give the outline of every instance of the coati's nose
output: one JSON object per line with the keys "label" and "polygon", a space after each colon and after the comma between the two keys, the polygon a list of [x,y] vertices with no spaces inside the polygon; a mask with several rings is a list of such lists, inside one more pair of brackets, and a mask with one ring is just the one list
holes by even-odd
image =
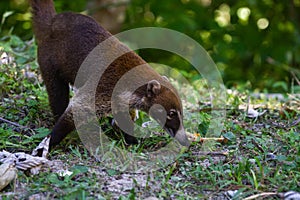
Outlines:
{"label": "coati's nose", "polygon": [[181,125],[179,129],[178,130],[175,135],[175,139],[177,139],[177,140],[181,145],[189,147],[188,146],[190,145],[190,141],[188,139],[185,131],[182,125]]}

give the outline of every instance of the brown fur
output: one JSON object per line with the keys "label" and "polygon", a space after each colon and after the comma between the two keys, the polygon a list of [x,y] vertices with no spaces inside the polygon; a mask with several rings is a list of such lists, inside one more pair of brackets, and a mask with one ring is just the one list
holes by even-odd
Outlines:
{"label": "brown fur", "polygon": [[[71,108],[77,106],[85,108],[84,103],[88,97],[89,93],[86,93],[69,105],[69,84],[74,84],[77,72],[85,58],[97,45],[111,36],[111,34],[105,30],[90,17],[69,12],[56,15],[52,0],[30,0],[33,14],[33,19],[34,31],[38,45],[38,61],[47,90],[51,108],[57,121],[54,128],[51,133],[51,138],[50,145],[52,146],[59,143],[67,134],[75,129]],[[175,90],[169,82],[153,70],[145,61],[132,51],[130,51],[117,59],[106,69],[98,84],[96,92],[96,108],[98,116],[101,117],[111,112],[111,98],[113,90],[119,79],[130,70],[139,65],[144,65],[132,78],[136,83],[155,80],[161,85],[158,90],[150,85],[145,84],[139,88],[129,97],[130,109],[139,109],[148,112],[151,106],[155,104],[159,104],[163,106],[167,112],[171,109],[178,109],[182,115],[182,110],[180,100]],[[116,41],[112,45],[112,49],[127,48],[122,44]],[[126,140],[130,143],[135,143],[136,139],[128,135]],[[170,125],[178,128],[178,121]],[[78,87],[84,86],[84,81],[77,86]],[[121,101],[125,99],[121,96]]]}

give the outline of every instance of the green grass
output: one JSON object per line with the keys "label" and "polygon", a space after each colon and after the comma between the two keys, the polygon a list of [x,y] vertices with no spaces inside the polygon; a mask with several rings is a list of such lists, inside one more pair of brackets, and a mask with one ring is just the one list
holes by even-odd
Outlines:
{"label": "green grass", "polygon": [[[182,153],[176,161],[158,170],[148,173],[137,174],[106,168],[103,163],[99,162],[85,149],[76,133],[71,134],[56,148],[51,153],[49,159],[61,161],[58,168],[67,169],[73,173],[69,176],[61,177],[56,173],[57,169],[47,169],[35,176],[29,176],[19,170],[15,193],[11,193],[14,187],[12,183],[0,193],[1,199],[8,199],[38,197],[65,199],[138,199],[153,196],[163,199],[198,199],[223,197],[228,190],[238,190],[235,197],[237,199],[264,192],[286,192],[292,190],[300,192],[300,129],[299,124],[293,127],[287,127],[299,114],[299,100],[286,97],[282,100],[262,98],[252,98],[247,86],[240,86],[228,93],[226,109],[227,113],[222,134],[227,139],[226,143],[215,143],[211,149],[214,154],[205,153],[202,143],[194,142],[189,150]],[[0,39],[0,54],[6,52],[13,60],[8,63],[0,65],[0,117],[11,122],[0,121],[0,149],[12,152],[24,151],[31,152],[42,139],[50,132],[54,122],[48,104],[47,95],[41,79],[36,60],[36,47],[33,42],[23,42],[15,36]],[[205,93],[205,85],[201,81],[196,87],[202,95],[194,95],[195,90],[188,86],[182,87],[179,92],[192,94],[183,98],[187,102],[195,101],[191,104],[185,103],[185,126],[187,131],[191,133],[199,133],[204,137],[209,127],[211,118],[209,106],[200,102],[207,102],[209,95]],[[145,139],[137,146],[127,146],[121,141],[115,140],[115,145],[132,152],[141,153],[158,148],[171,139],[166,135],[161,136],[153,134],[151,138]],[[246,107],[249,101],[261,110],[268,110],[264,115],[256,119],[250,119],[246,117],[245,112],[241,107]],[[109,119],[102,119],[100,123],[107,133],[112,135],[115,131],[110,127]],[[148,132],[162,133],[161,129],[152,123]],[[150,120],[144,113],[140,113],[138,124]],[[26,70],[35,74],[35,78],[29,79],[23,75]],[[281,113],[282,105],[289,108]],[[228,152],[226,156],[215,152]]]}

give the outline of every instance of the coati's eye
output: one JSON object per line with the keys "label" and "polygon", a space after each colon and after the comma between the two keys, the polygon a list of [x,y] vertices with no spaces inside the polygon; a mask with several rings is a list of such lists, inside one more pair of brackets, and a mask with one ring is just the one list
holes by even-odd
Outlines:
{"label": "coati's eye", "polygon": [[168,118],[170,120],[177,115],[177,114],[176,110],[173,109],[169,111],[167,119]]}

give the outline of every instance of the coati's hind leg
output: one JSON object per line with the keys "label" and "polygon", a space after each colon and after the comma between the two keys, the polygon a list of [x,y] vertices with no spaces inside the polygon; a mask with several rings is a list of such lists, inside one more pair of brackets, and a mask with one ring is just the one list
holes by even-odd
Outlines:
{"label": "coati's hind leg", "polygon": [[57,75],[54,75],[51,77],[44,78],[48,95],[50,106],[56,122],[57,122],[61,115],[63,114],[67,107],[69,103],[69,83],[63,80]]}
{"label": "coati's hind leg", "polygon": [[70,105],[61,116],[56,123],[51,133],[50,132],[51,137],[49,146],[52,147],[60,143],[67,135],[69,133],[76,129],[75,128],[75,127],[72,113]]}

